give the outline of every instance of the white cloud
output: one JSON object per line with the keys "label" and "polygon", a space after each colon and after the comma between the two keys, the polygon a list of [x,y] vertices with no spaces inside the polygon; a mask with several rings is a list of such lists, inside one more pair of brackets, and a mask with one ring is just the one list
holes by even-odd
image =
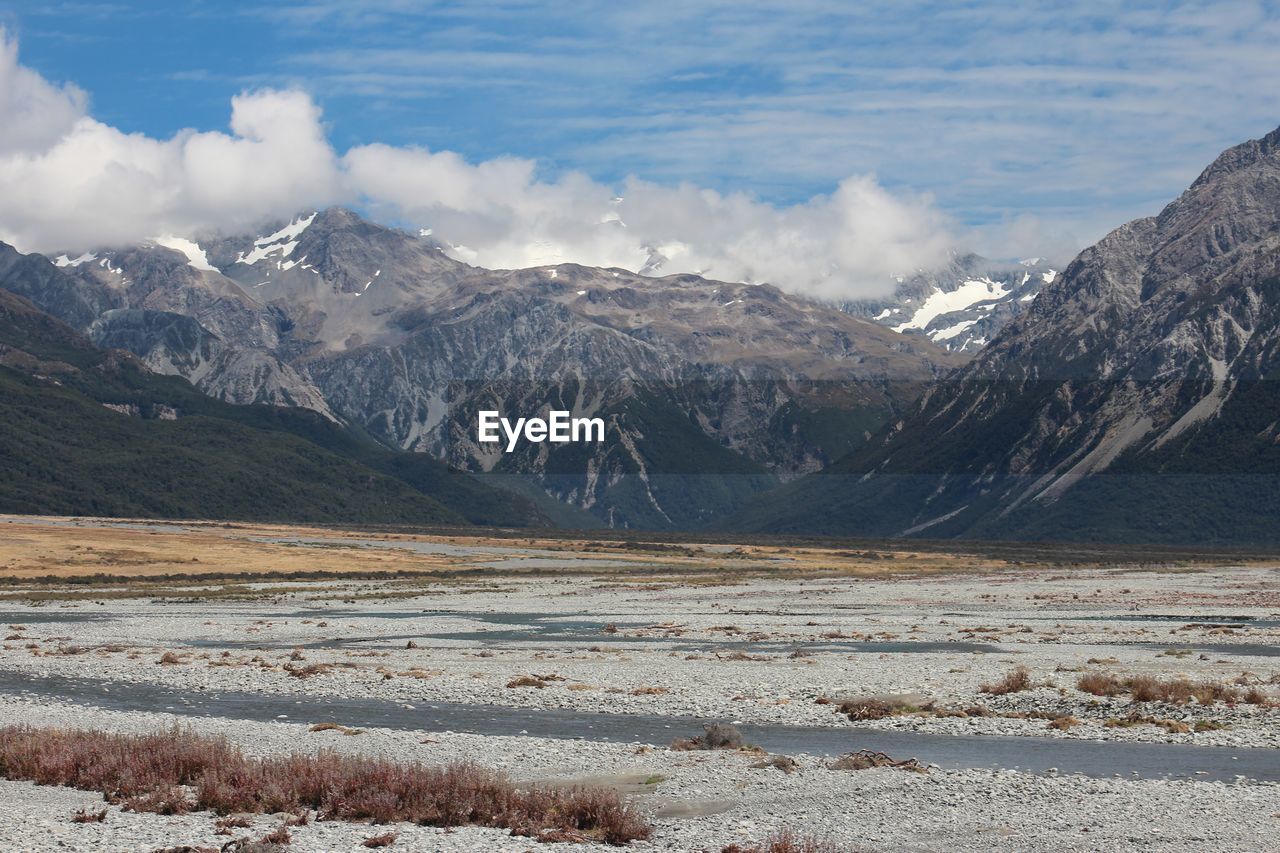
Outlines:
{"label": "white cloud", "polygon": [[847,178],[833,193],[781,208],[741,194],[724,194],[688,185],[668,187],[633,178],[619,191],[577,172],[542,181],[532,160],[505,157],[474,164],[453,153],[376,144],[360,146],[339,155],[327,140],[318,107],[300,90],[262,90],[233,97],[229,133],[183,131],[166,141],[122,132],[90,117],[79,89],[54,86],[18,63],[16,44],[0,34],[0,238],[28,251],[76,250],[170,235],[236,230],[326,204],[355,203],[387,218],[430,229],[462,259],[487,267],[520,267],[567,261],[640,270],[654,249],[668,257],[660,272],[699,272],[721,279],[774,283],[786,289],[833,298],[878,295],[889,289],[892,274],[939,263],[951,244],[947,222],[928,198],[890,194],[871,176]]}
{"label": "white cloud", "polygon": [[26,151],[43,149],[64,135],[84,112],[85,94],[74,86],[57,87],[44,80],[38,73],[17,64],[18,44],[6,38],[0,27],[0,118],[0,154],[8,155]]}

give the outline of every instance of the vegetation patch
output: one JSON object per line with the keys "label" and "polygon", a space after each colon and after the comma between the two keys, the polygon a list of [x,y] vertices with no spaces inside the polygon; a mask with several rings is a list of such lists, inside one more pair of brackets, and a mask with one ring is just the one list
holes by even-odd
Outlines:
{"label": "vegetation patch", "polygon": [[1193,682],[1185,678],[1161,679],[1151,676],[1133,676],[1122,678],[1104,672],[1089,672],[1079,678],[1076,687],[1081,691],[1097,696],[1108,697],[1127,695],[1135,702],[1163,702],[1173,704],[1185,704],[1194,701],[1202,705],[1211,705],[1217,702],[1232,704],[1244,701],[1256,704],[1266,704],[1267,698],[1260,690],[1242,691],[1232,684],[1207,681]]}
{"label": "vegetation patch", "polygon": [[992,695],[1004,695],[1027,690],[1032,686],[1030,672],[1026,667],[1019,666],[1007,673],[998,681],[991,683],[983,683],[980,687],[980,692]]}
{"label": "vegetation patch", "polygon": [[515,785],[501,775],[465,762],[438,767],[326,752],[262,758],[246,756],[226,740],[177,729],[146,735],[127,735],[98,731],[9,726],[0,729],[0,777],[102,792],[105,798],[130,810],[166,814],[208,810],[221,815],[291,813],[314,810],[320,820],[367,821],[375,823],[408,822],[435,827],[478,826],[510,829],[511,834],[552,841],[555,834],[618,845],[649,837],[652,828],[613,789]]}

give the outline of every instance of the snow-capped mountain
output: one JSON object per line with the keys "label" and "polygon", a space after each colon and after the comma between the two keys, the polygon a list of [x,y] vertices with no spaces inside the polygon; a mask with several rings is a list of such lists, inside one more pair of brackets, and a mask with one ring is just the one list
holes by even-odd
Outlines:
{"label": "snow-capped mountain", "polygon": [[1015,264],[1000,264],[973,254],[957,255],[943,268],[901,277],[892,297],[886,300],[844,303],[842,309],[868,318],[901,333],[922,335],[944,348],[956,353],[974,353],[992,340],[1004,325],[1022,313],[1039,292],[1057,276],[1057,271],[1040,258],[1027,259]]}
{"label": "snow-capped mountain", "polygon": [[[127,348],[154,370],[186,376],[208,393],[235,402],[263,402],[304,406],[370,433],[393,447],[421,451],[473,472],[531,477],[543,491],[610,524],[676,526],[704,521],[753,492],[816,469],[852,448],[913,400],[923,386],[962,361],[924,338],[899,335],[875,323],[768,286],[714,282],[688,274],[651,278],[626,271],[559,264],[520,270],[484,270],[456,260],[429,237],[371,224],[347,209],[307,212],[255,234],[225,237],[163,237],[144,245],[58,256],[55,280],[24,295],[111,347]],[[607,419],[607,442],[595,447],[530,444],[511,454],[476,440],[476,412],[481,408],[530,417],[554,408]]]}
{"label": "snow-capped mountain", "polygon": [[[771,498],[746,525],[775,530],[901,535],[1235,543],[1280,542],[1280,294],[1280,129],[1222,153],[1181,196],[1156,215],[1127,223],[1084,251],[967,365],[922,396],[916,410],[862,450]],[[821,516],[800,509],[823,505]]]}

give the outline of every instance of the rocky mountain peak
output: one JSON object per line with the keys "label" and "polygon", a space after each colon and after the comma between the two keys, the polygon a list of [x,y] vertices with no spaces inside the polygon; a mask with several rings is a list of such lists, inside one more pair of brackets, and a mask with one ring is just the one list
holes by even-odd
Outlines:
{"label": "rocky mountain peak", "polygon": [[[1091,536],[1119,529],[1127,536],[1204,541],[1226,532],[1245,538],[1273,528],[1280,504],[1274,472],[1280,469],[1275,375],[1280,375],[1280,136],[1279,132],[1228,150],[1189,189],[1156,216],[1138,219],[1116,229],[1080,255],[970,363],[925,396],[917,409],[886,437],[833,466],[848,477],[825,477],[811,487],[821,494],[788,503],[833,506],[849,519],[843,532],[941,536]],[[774,520],[767,525],[783,529],[798,523]],[[856,518],[874,519],[859,528]]]}
{"label": "rocky mountain peak", "polygon": [[1192,184],[1188,191],[1193,191],[1205,184],[1221,178],[1221,176],[1246,169],[1262,161],[1273,159],[1280,148],[1280,127],[1277,128],[1261,138],[1247,141],[1232,147],[1221,153],[1200,175]]}

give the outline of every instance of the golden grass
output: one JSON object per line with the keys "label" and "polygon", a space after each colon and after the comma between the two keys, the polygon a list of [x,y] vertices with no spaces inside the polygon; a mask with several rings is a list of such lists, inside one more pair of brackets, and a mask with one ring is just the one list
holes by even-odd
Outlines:
{"label": "golden grass", "polygon": [[[874,547],[833,544],[738,544],[660,541],[662,536],[616,540],[569,535],[512,536],[508,533],[397,533],[332,529],[301,525],[200,522],[133,522],[105,519],[30,518],[0,515],[0,583],[76,582],[82,585],[173,584],[189,579],[206,585],[225,582],[219,597],[234,597],[236,581],[262,579],[289,581],[326,578],[413,578],[415,587],[367,594],[371,597],[420,595],[497,577],[578,575],[639,588],[740,583],[749,578],[890,578],[1034,571],[1061,564],[1054,551],[1005,553],[997,546],[882,543]],[[485,566],[495,555],[469,549],[496,546],[516,552],[552,551],[566,564],[552,568],[515,562],[499,569]],[[1118,551],[1104,564],[1148,566],[1152,559]],[[431,554],[410,549],[416,542],[455,546],[465,553]],[[1171,554],[1161,560],[1209,565],[1217,564],[1205,554]],[[306,543],[271,543],[254,539],[297,537],[314,540]],[[1250,555],[1232,555],[1234,564],[1251,564],[1263,558]],[[159,597],[181,597],[182,591],[162,587],[152,592]],[[356,539],[377,544],[377,548],[347,541]],[[206,597],[213,593],[187,591],[187,595]],[[591,565],[602,558],[617,565]],[[92,597],[111,597],[104,588]]]}

